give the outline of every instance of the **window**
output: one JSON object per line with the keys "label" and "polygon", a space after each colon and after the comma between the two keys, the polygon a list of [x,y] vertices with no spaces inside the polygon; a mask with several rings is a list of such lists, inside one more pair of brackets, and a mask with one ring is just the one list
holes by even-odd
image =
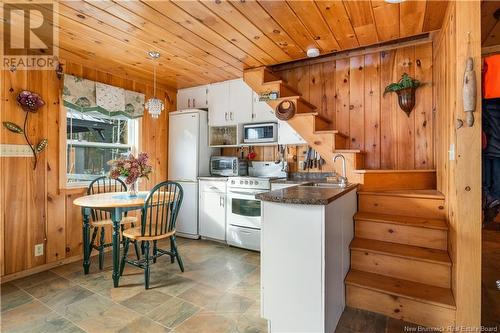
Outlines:
{"label": "window", "polygon": [[67,129],[66,140],[66,181],[69,186],[86,185],[92,180],[109,172],[110,167],[107,163],[108,161],[136,151],[138,136],[138,120],[121,117],[111,117],[95,112],[80,112],[70,108],[66,108],[66,125]]}

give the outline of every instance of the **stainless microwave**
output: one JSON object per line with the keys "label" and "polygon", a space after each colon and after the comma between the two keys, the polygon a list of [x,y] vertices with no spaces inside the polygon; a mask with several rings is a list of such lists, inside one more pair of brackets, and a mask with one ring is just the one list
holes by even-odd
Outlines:
{"label": "stainless microwave", "polygon": [[248,163],[246,160],[238,159],[237,157],[221,156],[212,156],[210,160],[210,174],[214,176],[224,176],[228,177],[233,176],[243,176],[247,175],[248,171]]}
{"label": "stainless microwave", "polygon": [[267,143],[276,142],[278,138],[277,133],[277,123],[257,123],[247,124],[243,125],[243,143]]}

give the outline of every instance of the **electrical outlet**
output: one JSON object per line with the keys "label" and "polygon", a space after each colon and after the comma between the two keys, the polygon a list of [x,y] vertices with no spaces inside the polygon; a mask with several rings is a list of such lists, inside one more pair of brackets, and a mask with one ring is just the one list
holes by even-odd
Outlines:
{"label": "electrical outlet", "polygon": [[40,244],[36,244],[35,247],[35,256],[42,256],[44,252],[44,244],[42,243]]}

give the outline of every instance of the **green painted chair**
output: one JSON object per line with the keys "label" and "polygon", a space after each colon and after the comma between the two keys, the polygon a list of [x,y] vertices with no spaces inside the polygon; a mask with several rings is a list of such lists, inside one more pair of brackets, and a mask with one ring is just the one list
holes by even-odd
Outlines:
{"label": "green painted chair", "polygon": [[[137,267],[144,269],[145,281],[145,288],[149,289],[150,273],[150,264],[155,263],[157,258],[163,255],[169,255],[173,264],[176,258],[180,269],[184,273],[184,268],[182,260],[177,248],[175,233],[176,233],[175,226],[177,218],[183,199],[183,190],[180,184],[173,182],[165,181],[155,186],[150,192],[146,199],[143,207],[141,211],[141,226],[128,229],[123,232],[123,236],[125,240],[123,255],[121,262],[120,275],[123,274],[125,263],[131,264]],[[132,260],[127,259],[130,241],[139,241],[144,244],[144,256],[142,259]],[[164,250],[158,248],[158,241],[169,238],[170,242],[170,251]],[[150,252],[151,243],[153,244],[152,255]]]}
{"label": "green painted chair", "polygon": [[[92,237],[89,245],[85,244],[83,246],[89,246],[89,257],[93,249],[99,250],[99,269],[102,270],[104,263],[104,249],[113,245],[110,243],[105,243],[105,230],[107,226],[114,226],[109,212],[92,208],[90,226],[93,230]],[[113,192],[127,192],[127,185],[120,179],[112,179],[106,176],[102,176],[95,179],[90,183],[87,189],[87,193],[88,195]],[[121,222],[122,234],[125,226],[134,227],[134,223],[138,222],[138,218],[124,216]],[[135,249],[138,260],[139,258],[138,244],[134,242]],[[96,244],[96,239],[100,229],[100,235],[99,244]]]}

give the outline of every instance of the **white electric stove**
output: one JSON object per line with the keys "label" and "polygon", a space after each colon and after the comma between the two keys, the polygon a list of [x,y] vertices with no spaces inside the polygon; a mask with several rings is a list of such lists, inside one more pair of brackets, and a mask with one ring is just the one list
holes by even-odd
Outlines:
{"label": "white electric stove", "polygon": [[287,167],[286,162],[279,163],[271,162],[251,162],[249,166],[249,176],[243,177],[229,177],[227,185],[227,224],[226,237],[228,244],[238,247],[258,251],[260,251],[261,208],[261,200],[254,198],[257,194],[270,191],[271,187],[271,180],[278,178],[286,178],[287,174],[286,169]]}

